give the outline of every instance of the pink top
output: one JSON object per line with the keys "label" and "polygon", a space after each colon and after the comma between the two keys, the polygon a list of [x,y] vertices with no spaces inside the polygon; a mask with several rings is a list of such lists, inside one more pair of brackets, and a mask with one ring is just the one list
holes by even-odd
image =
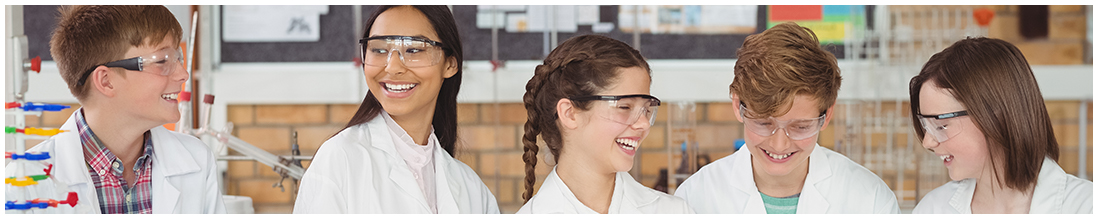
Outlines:
{"label": "pink top", "polygon": [[389,132],[393,139],[394,145],[398,152],[404,160],[413,174],[427,202],[433,213],[437,213],[434,158],[434,150],[439,147],[432,127],[431,133],[428,139],[427,145],[420,145],[416,144],[409,134],[394,121],[388,113],[384,112],[380,115],[382,115],[389,128]]}

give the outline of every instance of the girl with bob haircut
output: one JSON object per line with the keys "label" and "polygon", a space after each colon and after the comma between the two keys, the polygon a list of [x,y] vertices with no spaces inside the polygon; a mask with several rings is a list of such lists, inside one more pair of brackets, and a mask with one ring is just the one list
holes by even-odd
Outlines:
{"label": "girl with bob haircut", "polygon": [[931,57],[918,75],[911,79],[910,90],[912,121],[917,137],[921,138],[923,147],[941,157],[952,181],[933,190],[920,200],[912,213],[1041,213],[1093,213],[1092,182],[1065,173],[1057,163],[1059,153],[1051,122],[1036,80],[1023,54],[1014,46],[1003,40],[979,37],[961,40]]}
{"label": "girl with bob haircut", "polygon": [[465,164],[453,157],[457,133],[456,99],[460,85],[463,60],[462,46],[453,15],[446,6],[380,6],[367,21],[363,37],[359,42],[362,53],[363,68],[370,91],[346,127],[323,144],[316,153],[312,164],[304,174],[293,213],[500,213],[495,198],[474,171]]}
{"label": "girl with bob haircut", "polygon": [[[527,84],[523,100],[528,114],[523,140],[524,150],[523,159],[526,164],[525,190],[523,197],[525,203],[517,213],[593,213],[611,214],[626,213],[693,213],[682,199],[643,186],[627,173],[632,167],[636,149],[649,132],[660,100],[650,95],[651,76],[648,64],[637,50],[620,41],[605,36],[585,35],[569,39],[552,51],[536,69],[534,75]],[[539,134],[545,142],[556,164],[538,191],[534,196],[535,170],[539,148],[536,142]]]}

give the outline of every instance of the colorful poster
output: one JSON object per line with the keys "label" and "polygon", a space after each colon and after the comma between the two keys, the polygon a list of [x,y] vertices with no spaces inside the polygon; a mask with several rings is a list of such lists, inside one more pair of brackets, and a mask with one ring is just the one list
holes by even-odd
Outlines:
{"label": "colorful poster", "polygon": [[859,5],[774,5],[768,7],[768,16],[767,29],[778,24],[791,21],[810,29],[816,34],[822,44],[833,43],[841,43],[846,36],[847,30],[865,29],[866,15],[865,6]]}

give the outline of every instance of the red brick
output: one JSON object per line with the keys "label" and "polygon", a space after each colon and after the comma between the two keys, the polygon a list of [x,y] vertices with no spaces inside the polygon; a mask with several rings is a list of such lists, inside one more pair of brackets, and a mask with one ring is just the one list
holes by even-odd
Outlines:
{"label": "red brick", "polygon": [[1024,42],[1012,42],[1025,56],[1030,65],[1075,65],[1083,63],[1083,55],[1082,42],[1063,42],[1041,41],[1028,41]]}
{"label": "red brick", "polygon": [[297,131],[298,135],[298,144],[302,155],[313,155],[326,140],[340,131],[344,127],[341,125],[321,125],[319,126],[307,126],[295,127],[293,130]]}
{"label": "red brick", "polygon": [[[484,153],[480,154],[480,162],[479,166],[480,168],[477,172],[483,176],[486,175],[495,175],[498,168],[499,176],[510,176],[521,177],[525,176],[525,164],[522,159],[522,151],[517,152]],[[543,157],[539,156],[539,160]]]}
{"label": "red brick", "polygon": [[42,121],[40,125],[47,127],[52,127],[56,128],[61,126],[75,111],[82,106],[80,104],[72,103],[67,104],[57,103],[58,104],[67,105],[71,107],[57,112],[47,111],[42,113]]}
{"label": "red brick", "polygon": [[257,124],[319,124],[328,122],[328,110],[326,105],[257,105],[255,111]]}
{"label": "red brick", "polygon": [[1055,124],[1062,122],[1075,122],[1079,117],[1079,101],[1045,101],[1045,106],[1051,120]]}
{"label": "red brick", "polygon": [[357,111],[359,104],[334,104],[329,107],[330,114],[329,123],[342,125],[346,125]]}
{"label": "red brick", "polygon": [[522,103],[500,103],[498,111],[497,112],[495,104],[482,104],[480,107],[480,122],[483,124],[494,124],[494,123],[498,117],[499,122],[505,124],[524,124],[528,116],[525,108]]}
{"label": "red brick", "polygon": [[643,139],[640,145],[640,149],[643,151],[652,150],[664,150],[666,143],[666,137],[667,133],[666,130],[665,125],[661,124],[659,125],[651,126],[649,133],[645,139]]}
{"label": "red brick", "polygon": [[491,125],[466,125],[458,128],[458,137],[457,144],[464,149],[482,150],[489,149],[509,149],[518,148],[518,136],[517,125],[502,125],[498,127]]}
{"label": "red brick", "polygon": [[739,106],[730,102],[714,102],[708,104],[707,115],[708,121],[713,122],[731,122],[740,123],[737,119],[738,115],[733,111]]}
{"label": "red brick", "polygon": [[[291,190],[288,188],[286,192],[282,192],[279,188],[274,188],[271,186],[279,180],[277,179],[245,179],[239,181],[239,191],[241,196],[247,196],[252,198],[254,204],[288,203],[292,203],[291,196]],[[284,182],[287,187],[291,185],[288,181]]]}
{"label": "red brick", "polygon": [[642,152],[640,155],[640,159],[636,162],[641,162],[640,170],[642,175],[657,175],[660,169],[667,169],[669,164],[667,152]]}
{"label": "red brick", "polygon": [[[734,125],[723,125],[703,124],[699,124],[697,129],[696,136],[699,148],[732,148],[736,139],[742,138],[743,135],[742,126],[738,124]],[[671,144],[676,144],[674,140]],[[677,147],[680,145],[671,145]]]}
{"label": "red brick", "polygon": [[458,103],[457,106],[457,120],[459,124],[466,124],[475,123],[479,122],[479,104],[471,103]]}
{"label": "red brick", "polygon": [[259,214],[291,214],[293,209],[293,203],[287,204],[253,204],[254,213]]}
{"label": "red brick", "polygon": [[24,116],[25,126],[28,127],[41,127],[42,121],[41,122],[41,117],[34,115],[26,115]]}
{"label": "red brick", "polygon": [[259,148],[273,153],[290,150],[290,127],[240,127],[235,130],[237,137]]}
{"label": "red brick", "polygon": [[254,105],[228,105],[227,108],[227,121],[232,122],[236,126],[245,125],[249,125],[254,124],[255,120],[255,109]]}
{"label": "red brick", "polygon": [[1082,12],[1083,5],[1049,5],[1048,9],[1049,9],[1050,14],[1061,13],[1073,12],[1077,13]]}
{"label": "red brick", "polygon": [[1013,43],[1022,39],[1021,38],[1019,27],[1019,18],[1015,15],[1004,15],[996,14],[989,25],[988,30],[988,37],[1002,39]]}
{"label": "red brick", "polygon": [[1076,14],[1074,15],[1053,15],[1049,17],[1049,39],[1053,39],[1076,40],[1081,41],[1086,40],[1087,22],[1085,14]]}
{"label": "red brick", "polygon": [[255,176],[257,162],[253,161],[228,161],[228,166],[227,171],[230,178],[237,179],[246,179]]}

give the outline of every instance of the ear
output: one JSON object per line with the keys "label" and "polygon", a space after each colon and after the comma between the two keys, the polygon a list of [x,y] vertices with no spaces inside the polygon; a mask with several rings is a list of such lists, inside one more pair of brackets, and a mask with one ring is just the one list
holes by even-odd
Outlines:
{"label": "ear", "polygon": [[105,66],[100,65],[94,69],[85,85],[94,87],[90,90],[94,90],[108,97],[113,97],[117,94],[117,90],[114,85],[112,79],[115,78],[111,73],[114,71]]}
{"label": "ear", "polygon": [[457,62],[456,57],[448,57],[446,63],[446,67],[444,70],[443,74],[444,78],[450,78],[455,75],[458,71]]}
{"label": "ear", "polygon": [[826,129],[830,121],[833,118],[834,108],[836,104],[833,103],[827,110],[827,111],[823,125],[821,128],[821,130]]}
{"label": "ear", "polygon": [[734,93],[729,93],[734,105],[733,110],[734,114],[735,112],[735,117],[740,123],[744,123],[744,118],[741,117],[742,113],[740,111],[740,102],[739,96]]}
{"label": "ear", "polygon": [[566,128],[570,129],[574,129],[578,128],[579,123],[577,119],[576,113],[576,109],[573,104],[572,101],[566,98],[561,98],[556,105],[556,114],[557,112],[559,122]]}

